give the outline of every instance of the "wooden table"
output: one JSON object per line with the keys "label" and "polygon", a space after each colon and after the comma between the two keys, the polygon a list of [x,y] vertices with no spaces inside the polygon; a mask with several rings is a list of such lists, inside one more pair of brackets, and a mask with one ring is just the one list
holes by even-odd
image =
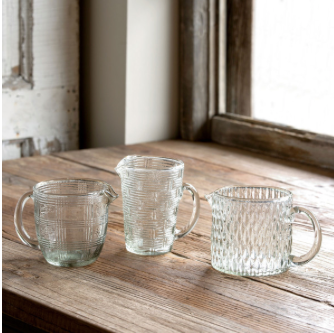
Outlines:
{"label": "wooden table", "polygon": [[[3,162],[3,312],[29,324],[46,330],[60,332],[220,332],[334,332],[334,172],[300,165],[210,143],[194,143],[182,141],[166,141],[154,143],[58,153],[51,156],[41,156]],[[100,179],[112,184],[116,191],[121,194],[120,181],[114,170],[119,160],[130,154],[165,156],[185,161],[185,172],[184,181],[191,183],[198,189],[201,197],[201,213],[199,222],[191,234],[175,243],[172,253],[153,257],[138,256],[127,252],[124,245],[122,199],[118,199],[110,206],[108,231],[104,248],[96,263],[82,268],[58,268],[47,264],[40,251],[32,249],[22,244],[15,233],[13,219],[15,205],[21,195],[32,188],[35,183],[43,180],[68,177],[79,177]],[[203,195],[227,184],[247,184],[270,185],[287,188],[294,193],[294,202],[312,210],[320,221],[323,232],[323,246],[317,257],[307,265],[292,269],[280,275],[260,278],[247,278],[225,275],[214,270],[210,264],[210,244],[211,210]],[[298,215],[294,228],[294,253],[306,252],[314,239],[309,221]],[[184,195],[180,205],[178,220],[180,224],[189,220],[192,207],[190,196]],[[28,232],[34,234],[33,205],[31,201],[26,206],[24,217]]]}

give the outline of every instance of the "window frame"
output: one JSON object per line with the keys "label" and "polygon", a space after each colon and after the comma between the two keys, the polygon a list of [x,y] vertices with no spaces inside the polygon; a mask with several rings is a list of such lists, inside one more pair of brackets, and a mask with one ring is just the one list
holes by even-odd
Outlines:
{"label": "window frame", "polygon": [[179,80],[180,100],[180,126],[182,139],[194,141],[207,140],[226,145],[263,153],[269,155],[316,166],[334,169],[334,137],[297,129],[279,124],[249,118],[251,114],[251,60],[252,16],[253,0],[189,0],[180,2],[180,76]]}

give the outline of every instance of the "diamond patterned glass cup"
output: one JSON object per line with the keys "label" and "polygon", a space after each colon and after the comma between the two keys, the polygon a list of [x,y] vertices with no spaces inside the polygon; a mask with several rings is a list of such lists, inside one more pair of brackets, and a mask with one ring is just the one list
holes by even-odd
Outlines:
{"label": "diamond patterned glass cup", "polygon": [[[313,259],[320,249],[322,238],[320,225],[311,212],[306,209],[292,205],[292,193],[284,189],[274,187],[252,186],[230,186],[221,188],[210,194],[205,196],[212,208],[212,222],[211,245],[212,266],[219,271],[229,274],[245,276],[260,276],[277,274],[285,271],[291,266],[304,264]],[[312,223],[315,234],[314,243],[310,251],[301,257],[291,255],[292,235],[292,225],[294,214],[302,213],[306,215]]]}
{"label": "diamond patterned glass cup", "polygon": [[[104,244],[108,220],[108,205],[118,197],[110,185],[101,181],[89,179],[61,179],[42,182],[35,185],[32,191],[25,193],[18,202],[15,210],[14,221],[16,231],[22,242],[27,245],[41,250],[47,262],[55,266],[76,267],[88,265],[94,262],[98,257]],[[22,221],[22,213],[25,203],[30,197],[34,202],[34,213],[37,239],[33,239],[27,234]]]}
{"label": "diamond patterned glass cup", "polygon": [[[171,251],[174,240],[181,238],[190,233],[197,221],[199,216],[200,203],[198,194],[195,188],[189,184],[183,183],[184,163],[181,161],[160,157],[128,156],[117,165],[116,170],[121,179],[121,184],[123,201],[124,225],[126,248],[129,252],[142,255],[156,255],[166,253]],[[193,198],[193,212],[190,222],[181,230],[176,230],[176,223],[179,203],[185,189],[191,193]]]}

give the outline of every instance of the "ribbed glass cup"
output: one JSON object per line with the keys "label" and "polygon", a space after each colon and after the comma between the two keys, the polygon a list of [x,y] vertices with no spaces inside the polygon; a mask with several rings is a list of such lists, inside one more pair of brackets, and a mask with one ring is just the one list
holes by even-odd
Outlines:
{"label": "ribbed glass cup", "polygon": [[[184,163],[181,161],[160,157],[128,156],[117,165],[116,170],[121,179],[123,203],[125,243],[128,251],[136,254],[145,255],[156,255],[166,253],[171,251],[174,241],[188,234],[196,224],[199,214],[200,201],[196,189],[190,184],[183,183]],[[184,229],[180,230],[176,229],[177,216],[179,203],[182,197],[184,189],[191,191],[193,198],[193,213],[190,221]]]}
{"label": "ribbed glass cup", "polygon": [[[211,244],[212,266],[219,271],[230,274],[246,276],[258,276],[278,274],[285,271],[292,265],[300,265],[308,262],[318,253],[321,243],[321,230],[318,222],[311,212],[301,207],[292,207],[292,193],[280,188],[256,186],[228,186],[220,189],[206,196],[212,208],[212,223]],[[291,256],[292,234],[292,222],[296,213],[303,213],[309,217],[315,230],[315,238],[313,247],[308,253],[301,257]]]}
{"label": "ribbed glass cup", "polygon": [[[75,179],[71,180],[65,179],[63,180],[54,180],[42,182],[34,186],[33,191],[25,194],[18,203],[15,214],[15,224],[17,232],[23,242],[30,246],[40,248],[46,260],[51,264],[57,266],[73,267],[84,266],[93,263],[98,257],[104,244],[107,229],[108,217],[108,207],[110,202],[117,198],[117,194],[113,190],[110,185],[101,181],[86,179]],[[34,211],[37,239],[33,241],[24,229],[22,222],[22,211],[24,204],[31,197],[34,201]]]}

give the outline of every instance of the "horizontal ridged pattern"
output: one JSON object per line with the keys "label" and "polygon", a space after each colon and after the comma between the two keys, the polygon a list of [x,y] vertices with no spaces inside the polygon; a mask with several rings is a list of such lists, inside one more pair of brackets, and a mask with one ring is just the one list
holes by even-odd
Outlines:
{"label": "horizontal ridged pattern", "polygon": [[183,164],[176,166],[171,162],[161,159],[138,157],[138,162],[134,158],[130,164],[121,169],[119,173],[122,181],[122,188],[124,219],[124,226],[126,246],[129,251],[134,253],[151,255],[168,252],[171,248],[173,244],[175,236],[175,228],[177,217],[179,202],[183,193],[182,181],[183,177]]}

